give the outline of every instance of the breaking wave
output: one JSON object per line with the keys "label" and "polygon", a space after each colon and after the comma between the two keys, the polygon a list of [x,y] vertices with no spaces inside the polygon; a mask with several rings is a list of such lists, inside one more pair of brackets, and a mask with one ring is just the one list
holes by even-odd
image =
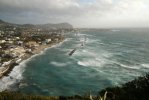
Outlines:
{"label": "breaking wave", "polygon": [[149,68],[149,64],[141,64],[141,66],[146,67],[144,68]]}
{"label": "breaking wave", "polygon": [[51,64],[58,67],[63,67],[71,63],[69,62],[64,63],[60,62],[57,62],[53,61],[49,63]]}
{"label": "breaking wave", "polygon": [[[0,91],[3,91],[7,89],[10,90],[8,89],[12,89],[12,87],[15,83],[19,83],[22,78],[23,80],[23,76],[22,75],[25,70],[26,66],[26,64],[30,61],[32,61],[35,57],[45,54],[47,50],[55,47],[61,46],[63,42],[60,43],[56,45],[54,45],[50,47],[45,49],[38,54],[36,54],[25,60],[20,63],[19,65],[15,66],[8,76],[4,76],[0,81]],[[59,64],[58,64],[59,66],[61,65]]]}

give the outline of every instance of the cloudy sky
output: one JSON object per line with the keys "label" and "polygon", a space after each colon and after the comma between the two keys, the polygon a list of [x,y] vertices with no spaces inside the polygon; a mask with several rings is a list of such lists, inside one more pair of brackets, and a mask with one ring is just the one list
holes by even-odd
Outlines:
{"label": "cloudy sky", "polygon": [[48,23],[54,23],[67,22],[71,24],[76,27],[89,27],[93,28],[114,27],[149,27],[149,0],[0,0],[0,19],[10,22],[22,24],[27,23],[39,24]]}

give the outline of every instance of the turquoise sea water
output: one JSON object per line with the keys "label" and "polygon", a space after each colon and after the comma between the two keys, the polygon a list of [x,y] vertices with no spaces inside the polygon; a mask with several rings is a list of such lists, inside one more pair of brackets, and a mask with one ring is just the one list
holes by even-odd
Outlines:
{"label": "turquoise sea water", "polygon": [[[141,75],[145,75],[145,73],[149,72],[149,30],[145,29],[123,29],[115,30],[109,29],[107,30],[90,30],[80,31],[77,35],[77,37],[75,33],[66,33],[66,39],[63,43],[56,46],[52,48],[48,49],[39,55],[31,58],[27,61],[22,63],[13,70],[10,76],[3,78],[0,82],[0,89],[4,89],[7,88],[13,90],[17,90],[21,92],[29,94],[50,95],[66,95],[83,94],[90,91],[94,94],[98,93],[100,90],[110,86],[120,85],[133,79]],[[76,52],[71,56],[67,54],[75,48],[77,48]],[[86,37],[86,41],[84,45],[85,46],[81,46],[83,40],[84,42],[84,37]]]}

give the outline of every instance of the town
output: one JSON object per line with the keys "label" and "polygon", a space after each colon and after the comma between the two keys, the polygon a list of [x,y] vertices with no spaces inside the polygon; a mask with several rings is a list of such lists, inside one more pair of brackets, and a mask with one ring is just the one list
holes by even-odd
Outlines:
{"label": "town", "polygon": [[21,62],[21,61],[26,59],[35,54],[39,53],[46,48],[63,41],[65,36],[64,37],[64,33],[72,30],[73,29],[59,28],[53,28],[49,29],[49,28],[50,27],[46,28],[39,26],[38,27],[33,25],[25,24],[27,25],[17,25],[13,24],[5,23],[1,21],[0,26],[0,78],[2,77],[12,70],[13,67]]}

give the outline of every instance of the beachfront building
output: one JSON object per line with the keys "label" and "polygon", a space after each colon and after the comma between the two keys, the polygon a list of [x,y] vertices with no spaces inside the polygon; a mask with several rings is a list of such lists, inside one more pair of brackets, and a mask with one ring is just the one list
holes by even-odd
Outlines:
{"label": "beachfront building", "polygon": [[40,44],[36,43],[36,41],[30,41],[28,42],[24,45],[31,48],[32,47],[38,47],[39,45]]}
{"label": "beachfront building", "polygon": [[6,40],[0,40],[0,44],[5,43],[6,43]]}
{"label": "beachfront building", "polygon": [[25,42],[21,41],[16,41],[16,44],[20,46],[23,46],[23,43]]}
{"label": "beachfront building", "polygon": [[14,41],[8,40],[10,41],[6,41],[8,42],[6,43],[13,44]]}
{"label": "beachfront building", "polygon": [[46,41],[42,41],[42,45],[46,45],[48,43]]}
{"label": "beachfront building", "polygon": [[25,53],[26,51],[23,47],[19,46],[18,47],[10,49],[10,53],[8,54],[10,54],[14,57],[22,57]]}
{"label": "beachfront building", "polygon": [[54,41],[57,42],[60,40],[57,38],[55,38]]}
{"label": "beachfront building", "polygon": [[53,40],[49,39],[44,40],[47,42],[45,43],[49,43]]}
{"label": "beachfront building", "polygon": [[21,38],[19,37],[14,37],[18,40]]}

